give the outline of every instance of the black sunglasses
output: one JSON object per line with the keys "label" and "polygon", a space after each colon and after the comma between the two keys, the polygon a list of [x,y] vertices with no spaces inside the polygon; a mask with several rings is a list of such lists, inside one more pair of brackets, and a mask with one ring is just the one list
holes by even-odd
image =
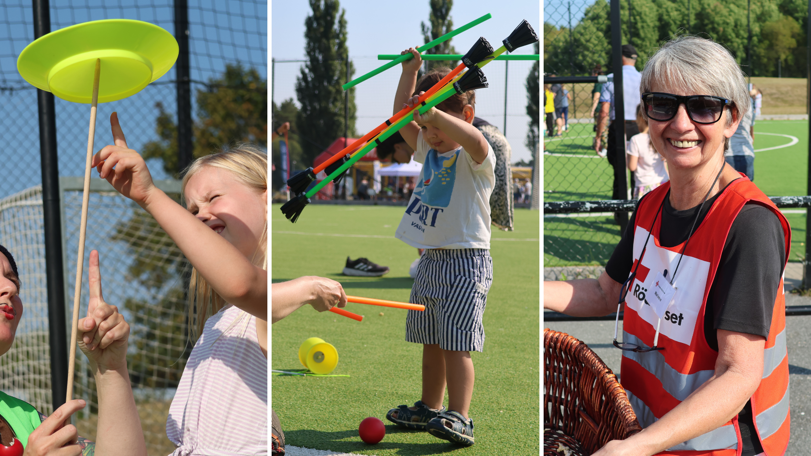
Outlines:
{"label": "black sunglasses", "polygon": [[694,122],[701,124],[712,124],[720,120],[724,107],[732,107],[733,101],[719,97],[706,95],[681,96],[664,93],[648,92],[641,95],[648,118],[657,121],[668,121],[675,117],[680,104],[684,104],[689,118]]}

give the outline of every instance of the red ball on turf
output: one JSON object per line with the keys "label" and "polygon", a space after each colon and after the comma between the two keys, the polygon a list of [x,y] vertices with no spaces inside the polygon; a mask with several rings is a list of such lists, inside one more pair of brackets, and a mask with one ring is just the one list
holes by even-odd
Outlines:
{"label": "red ball on turf", "polygon": [[368,417],[361,422],[358,430],[361,438],[366,444],[376,444],[382,440],[385,435],[385,427],[382,421],[374,417]]}

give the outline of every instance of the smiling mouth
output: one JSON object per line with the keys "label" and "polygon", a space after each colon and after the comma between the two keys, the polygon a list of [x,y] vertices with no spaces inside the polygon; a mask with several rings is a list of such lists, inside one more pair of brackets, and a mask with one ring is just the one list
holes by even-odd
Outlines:
{"label": "smiling mouth", "polygon": [[215,232],[219,234],[224,230],[224,226],[214,226],[210,228],[215,231]]}
{"label": "smiling mouth", "polygon": [[678,148],[689,148],[697,146],[701,141],[697,140],[691,141],[681,141],[669,139],[669,142],[674,146]]}

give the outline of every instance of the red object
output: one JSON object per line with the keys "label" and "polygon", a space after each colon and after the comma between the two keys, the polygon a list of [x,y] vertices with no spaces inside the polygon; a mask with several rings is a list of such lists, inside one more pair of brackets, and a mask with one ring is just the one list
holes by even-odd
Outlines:
{"label": "red object", "polygon": [[341,308],[335,307],[333,307],[329,309],[329,310],[334,313],[350,318],[357,321],[362,321],[363,317],[363,316],[347,311]]}
{"label": "red object", "polygon": [[22,443],[18,439],[14,438],[11,446],[5,446],[0,443],[0,456],[22,456],[24,453],[24,449]]}
{"label": "red object", "polygon": [[372,445],[379,443],[385,435],[385,427],[382,421],[374,417],[368,417],[361,422],[359,428],[359,434],[362,440],[366,443]]}

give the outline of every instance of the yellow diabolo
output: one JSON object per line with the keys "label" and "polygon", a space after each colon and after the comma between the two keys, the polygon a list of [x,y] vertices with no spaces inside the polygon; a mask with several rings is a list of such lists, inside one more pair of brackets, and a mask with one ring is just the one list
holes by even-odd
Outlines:
{"label": "yellow diabolo", "polygon": [[330,373],[336,368],[338,361],[338,353],[334,346],[317,337],[311,337],[304,342],[299,348],[298,355],[300,362],[313,373],[325,375]]}
{"label": "yellow diabolo", "polygon": [[178,56],[179,48],[173,36],[165,30],[152,24],[135,20],[111,19],[82,23],[55,31],[39,38],[27,46],[20,55],[17,62],[18,72],[27,82],[40,89],[70,102],[91,104],[91,110],[85,171],[71,337],[69,368],[66,400],[72,400],[75,353],[86,231],[91,167],[96,119],[97,104],[119,100],[135,94],[170,70]]}

